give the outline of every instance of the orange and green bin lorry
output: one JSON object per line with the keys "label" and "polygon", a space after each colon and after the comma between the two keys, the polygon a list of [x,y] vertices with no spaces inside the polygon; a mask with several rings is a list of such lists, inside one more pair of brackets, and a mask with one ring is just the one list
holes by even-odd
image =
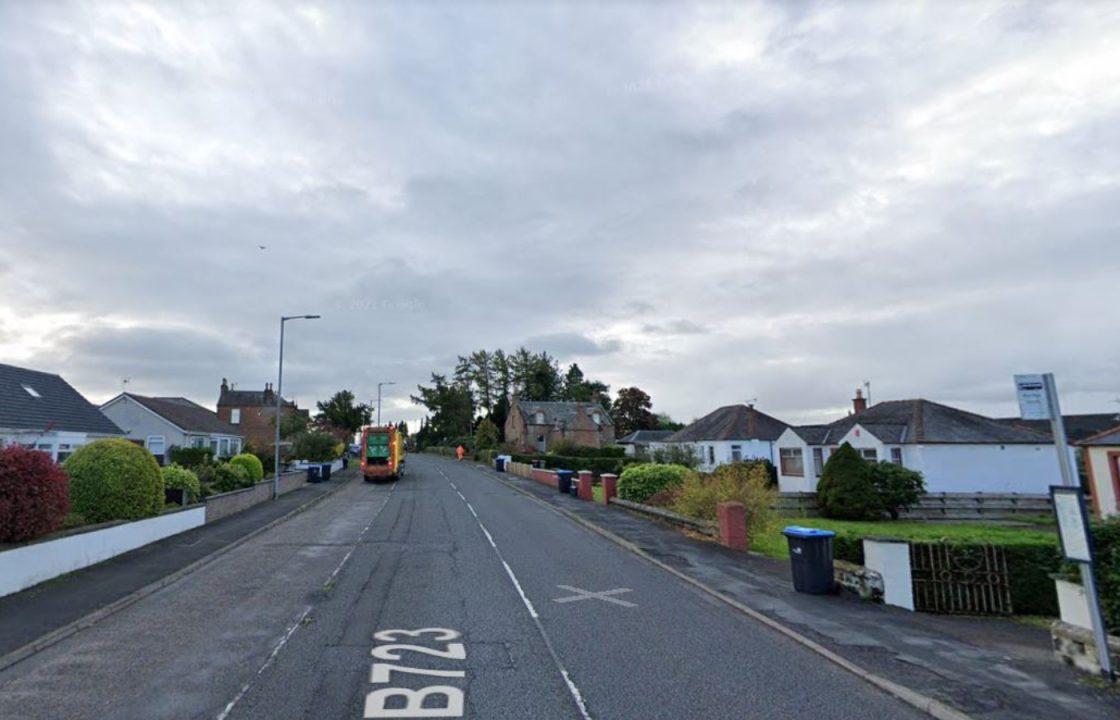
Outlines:
{"label": "orange and green bin lorry", "polygon": [[371,426],[363,428],[361,435],[360,452],[360,464],[362,475],[367,482],[375,482],[379,480],[397,480],[404,474],[405,452],[403,438],[394,425],[386,426]]}

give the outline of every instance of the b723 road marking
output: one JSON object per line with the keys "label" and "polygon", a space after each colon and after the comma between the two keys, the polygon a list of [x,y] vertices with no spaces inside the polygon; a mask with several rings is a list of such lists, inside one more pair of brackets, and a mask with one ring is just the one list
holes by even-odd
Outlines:
{"label": "b723 road marking", "polygon": [[[458,687],[450,685],[434,685],[418,689],[395,687],[377,688],[366,695],[363,718],[439,718],[462,717],[464,710],[464,691]],[[377,660],[401,660],[403,653],[411,652],[451,660],[466,660],[465,644],[449,641],[460,639],[460,632],[451,629],[430,627],[413,630],[397,629],[374,632],[374,640],[385,644],[374,647],[371,654]],[[437,670],[376,662],[371,667],[370,683],[375,685],[391,682],[392,673],[444,678],[464,679],[464,670]],[[422,638],[432,642],[443,642],[446,646],[442,649],[399,642],[402,638]],[[424,707],[428,698],[446,698],[440,707]],[[400,703],[391,701],[394,697],[403,699],[403,707],[388,707]]]}

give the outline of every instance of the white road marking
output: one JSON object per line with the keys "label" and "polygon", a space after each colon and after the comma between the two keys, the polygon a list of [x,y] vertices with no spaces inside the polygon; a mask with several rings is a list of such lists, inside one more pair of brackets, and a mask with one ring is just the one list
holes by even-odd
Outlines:
{"label": "white road marking", "polygon": [[261,676],[273,663],[281,650],[306,618],[313,608],[308,605],[296,620],[286,631],[275,646],[265,662],[258,670],[253,679],[243,685],[239,692],[225,707],[221,713],[217,716],[216,720],[225,720],[237,704],[249,690],[253,681]]}
{"label": "white road marking", "polygon": [[324,585],[329,585],[337,576],[360,545],[366,534],[390,500],[396,487],[396,483],[390,487],[390,491],[385,497],[385,501],[373,516],[370,521],[363,529],[359,535],[353,547],[348,551],[339,564],[330,575]]}
{"label": "white road marking", "polygon": [[558,598],[554,598],[552,602],[561,603],[566,603],[592,599],[596,599],[626,607],[637,607],[637,604],[618,599],[611,596],[632,592],[631,588],[619,588],[603,591],[593,592],[567,585],[557,585],[557,587],[575,593],[574,595]]}
{"label": "white road marking", "polygon": [[460,496],[474,515],[478,525],[492,547],[521,598],[540,634],[548,651],[561,675],[581,715],[584,720],[592,720],[585,701],[579,689],[574,682],[555,649],[541,622],[538,614],[512,569],[504,558],[492,536],[466,499],[458,490],[454,483],[437,466],[436,471],[445,478]]}

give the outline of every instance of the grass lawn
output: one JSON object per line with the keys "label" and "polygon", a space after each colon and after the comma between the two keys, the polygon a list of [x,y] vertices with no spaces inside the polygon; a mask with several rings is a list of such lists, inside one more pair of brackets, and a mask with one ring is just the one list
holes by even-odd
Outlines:
{"label": "grass lawn", "polygon": [[1020,527],[974,523],[958,523],[954,524],[911,521],[848,521],[819,518],[780,518],[767,531],[754,538],[751,549],[767,556],[781,558],[788,558],[788,547],[786,539],[780,532],[787,525],[798,525],[832,530],[846,535],[887,537],[927,542],[933,542],[946,538],[963,541],[988,542],[999,543],[1003,542],[1053,544],[1058,540],[1054,531],[1043,526],[1035,527]]}
{"label": "grass lawn", "polygon": [[593,496],[594,502],[598,503],[602,503],[603,497],[603,487],[600,485],[593,485]]}

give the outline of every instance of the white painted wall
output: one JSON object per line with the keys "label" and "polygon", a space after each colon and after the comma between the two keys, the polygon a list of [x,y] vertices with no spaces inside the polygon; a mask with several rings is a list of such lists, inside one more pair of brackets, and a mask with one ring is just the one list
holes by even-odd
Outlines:
{"label": "white painted wall", "polygon": [[0,552],[0,596],[8,595],[61,575],[90,566],[145,545],[205,524],[205,507],[199,507],[102,529],[20,547]]}
{"label": "white painted wall", "polygon": [[884,541],[864,539],[863,544],[865,567],[880,574],[884,583],[884,603],[904,608],[910,611],[914,611],[913,590],[909,543],[898,541]]}
{"label": "white painted wall", "polygon": [[[818,479],[813,467],[812,453],[809,445],[799,436],[787,428],[774,444],[774,463],[778,469],[779,492],[810,492],[815,490]],[[805,472],[804,476],[786,475],[782,473],[780,461],[780,452],[782,448],[800,449]]]}
{"label": "white painted wall", "polygon": [[[1057,455],[1052,445],[945,444],[941,445],[909,445],[904,452],[904,465],[923,473],[928,492],[969,492],[1048,494],[1050,485],[1062,484]],[[1073,463],[1073,448],[1070,448],[1071,458]]]}
{"label": "white painted wall", "polygon": [[1120,497],[1117,497],[1116,489],[1113,481],[1112,470],[1108,457],[1108,452],[1120,452],[1120,446],[1089,447],[1088,462],[1092,474],[1094,493],[1096,497],[1096,505],[1100,510],[1101,514],[1106,517],[1120,514]]}

